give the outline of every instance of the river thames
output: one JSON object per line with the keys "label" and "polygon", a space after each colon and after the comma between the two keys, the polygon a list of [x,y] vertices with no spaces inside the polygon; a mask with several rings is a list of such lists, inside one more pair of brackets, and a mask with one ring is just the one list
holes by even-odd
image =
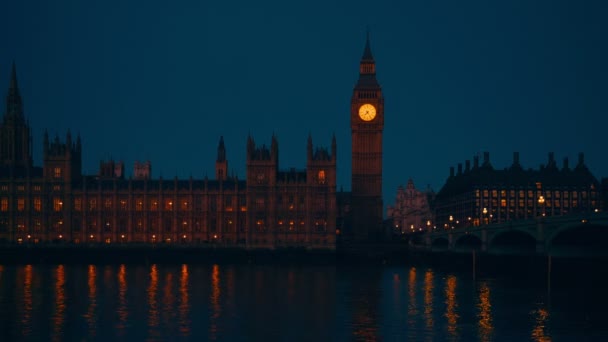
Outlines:
{"label": "river thames", "polygon": [[41,264],[0,266],[0,330],[4,336],[1,340],[149,341],[164,340],[294,341],[405,340],[506,340],[606,340],[608,336],[605,285],[577,274],[581,278],[573,282],[566,274],[564,285],[555,279],[549,287],[545,277],[529,278],[525,276],[490,275],[473,277],[471,272],[417,265],[342,265],[228,264]]}

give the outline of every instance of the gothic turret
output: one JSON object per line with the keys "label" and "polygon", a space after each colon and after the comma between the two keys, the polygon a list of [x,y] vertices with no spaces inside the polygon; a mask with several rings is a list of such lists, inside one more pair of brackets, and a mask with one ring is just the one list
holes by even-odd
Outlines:
{"label": "gothic turret", "polygon": [[226,152],[224,143],[223,136],[221,136],[219,142],[217,151],[216,166],[216,180],[225,180],[227,177],[227,171],[228,165],[226,157]]}

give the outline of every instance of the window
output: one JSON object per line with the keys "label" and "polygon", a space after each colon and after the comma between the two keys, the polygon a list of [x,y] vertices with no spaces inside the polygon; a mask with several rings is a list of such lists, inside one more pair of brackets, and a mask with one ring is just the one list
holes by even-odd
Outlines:
{"label": "window", "polygon": [[171,199],[164,199],[164,210],[167,211],[172,211],[173,209],[173,200]]}
{"label": "window", "polygon": [[8,211],[8,198],[2,198],[0,201],[0,210],[3,211]]}
{"label": "window", "polygon": [[128,204],[126,199],[121,199],[120,202],[120,210],[125,211],[128,209],[128,205],[126,204]]}
{"label": "window", "polygon": [[183,211],[187,211],[189,208],[189,203],[187,199],[182,198],[180,201],[180,209]]}
{"label": "window", "polygon": [[17,185],[17,190],[19,191],[23,191],[25,190],[25,186],[23,185],[19,185],[18,187]]}
{"label": "window", "polygon": [[104,201],[104,208],[107,209],[111,209],[112,207],[112,199],[110,198],[106,198]]}
{"label": "window", "polygon": [[57,197],[53,198],[53,210],[56,211],[61,211],[63,203],[61,199]]}
{"label": "window", "polygon": [[59,167],[55,167],[54,170],[53,174],[54,178],[61,178],[62,172],[61,168]]}
{"label": "window", "polygon": [[82,199],[80,198],[75,198],[74,201],[74,207],[75,211],[81,211],[82,209]]}
{"label": "window", "polygon": [[89,210],[92,211],[97,209],[97,202],[95,198],[89,200]]}
{"label": "window", "polygon": [[154,211],[158,210],[158,201],[156,199],[152,199],[151,201],[150,199],[150,210]]}
{"label": "window", "polygon": [[21,197],[22,198],[18,198],[17,203],[17,210],[19,211],[23,211],[25,208],[25,199]]}
{"label": "window", "polygon": [[137,199],[136,200],[136,211],[142,211],[143,209],[143,199],[139,198]]}
{"label": "window", "polygon": [[40,197],[35,197],[33,201],[34,206],[34,210],[38,212],[42,211],[41,210],[42,202]]}
{"label": "window", "polygon": [[319,184],[325,184],[326,180],[325,170],[320,170],[318,173],[318,180]]}

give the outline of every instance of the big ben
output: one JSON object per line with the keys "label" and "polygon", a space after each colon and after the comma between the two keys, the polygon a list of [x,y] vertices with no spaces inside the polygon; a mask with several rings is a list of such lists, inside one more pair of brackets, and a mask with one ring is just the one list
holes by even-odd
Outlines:
{"label": "big ben", "polygon": [[372,54],[368,34],[363,55],[360,62],[360,73],[359,78],[354,88],[351,103],[352,166],[352,226],[355,240],[360,242],[375,241],[381,238],[382,232],[383,205],[382,200],[382,140],[384,121],[384,101],[381,88],[376,78],[376,71],[375,62]]}

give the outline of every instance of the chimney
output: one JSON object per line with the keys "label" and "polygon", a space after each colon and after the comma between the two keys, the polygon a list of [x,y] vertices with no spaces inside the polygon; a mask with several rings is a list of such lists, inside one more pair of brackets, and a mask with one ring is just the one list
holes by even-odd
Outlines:
{"label": "chimney", "polygon": [[476,154],[476,156],[474,156],[474,165],[473,169],[477,169],[479,166],[479,158]]}
{"label": "chimney", "polygon": [[484,163],[483,161],[484,165],[490,164],[489,163],[489,152],[484,152]]}
{"label": "chimney", "polygon": [[466,160],[465,163],[465,173],[469,172],[470,170],[470,160]]}
{"label": "chimney", "polygon": [[462,163],[458,163],[458,171],[457,175],[459,176],[462,175]]}
{"label": "chimney", "polygon": [[450,177],[454,177],[454,167],[450,167]]}

